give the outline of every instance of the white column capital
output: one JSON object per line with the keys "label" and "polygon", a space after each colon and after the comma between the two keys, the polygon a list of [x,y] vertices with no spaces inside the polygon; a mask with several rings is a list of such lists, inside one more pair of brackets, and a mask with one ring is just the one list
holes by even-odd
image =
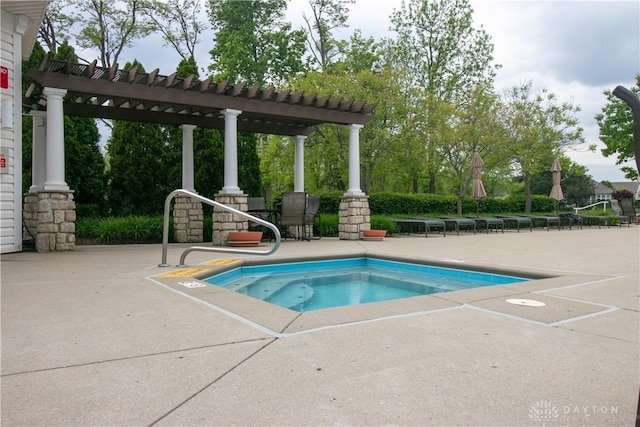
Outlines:
{"label": "white column capital", "polygon": [[16,23],[14,28],[16,32],[22,36],[25,34],[28,28],[32,21],[27,16],[23,15],[17,15]]}
{"label": "white column capital", "polygon": [[360,124],[350,124],[345,126],[350,130],[355,129],[353,130],[358,130],[358,131],[364,127],[364,125]]}
{"label": "white column capital", "polygon": [[221,112],[225,117],[226,118],[236,117],[242,114],[242,110],[230,109],[223,109],[225,110],[221,110]]}
{"label": "white column capital", "polygon": [[32,118],[33,124],[37,126],[44,126],[46,123],[46,111],[38,110],[30,110],[29,115],[33,117]]}
{"label": "white column capital", "polygon": [[43,92],[44,95],[48,98],[50,97],[54,99],[59,98],[57,97],[62,98],[67,93],[67,89],[56,88],[50,87],[44,87]]}
{"label": "white column capital", "polygon": [[189,132],[189,131],[193,132],[193,130],[198,126],[194,125],[188,124],[183,124],[182,123],[181,128],[183,131],[184,132]]}

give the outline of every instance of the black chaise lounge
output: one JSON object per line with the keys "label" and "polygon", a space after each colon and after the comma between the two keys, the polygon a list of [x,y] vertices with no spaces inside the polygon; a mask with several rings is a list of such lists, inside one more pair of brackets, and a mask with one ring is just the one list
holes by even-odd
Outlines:
{"label": "black chaise lounge", "polygon": [[460,227],[468,229],[472,229],[475,235],[477,230],[475,221],[467,218],[449,217],[439,217],[443,221],[449,226],[455,230],[457,235],[459,235]]}
{"label": "black chaise lounge", "polygon": [[443,237],[446,237],[446,225],[444,221],[436,219],[418,218],[405,219],[401,218],[387,218],[389,221],[394,222],[399,230],[402,228],[409,226],[410,227],[416,227],[425,228],[425,237],[428,237],[429,232],[433,229],[442,230]]}
{"label": "black chaise lounge", "polygon": [[494,228],[497,232],[499,228],[503,234],[504,232],[504,220],[500,218],[492,217],[480,217],[468,216],[467,218],[475,221],[478,229],[483,228],[486,230],[487,234],[489,233],[490,229]]}
{"label": "black chaise lounge", "polygon": [[[538,223],[543,223],[546,228],[549,232],[551,224],[556,224],[559,231],[561,228],[561,220],[559,216],[548,216],[526,215],[518,215],[519,217],[523,217],[528,218],[532,220],[534,227]],[[570,223],[569,225],[570,229],[571,227]]]}
{"label": "black chaise lounge", "polygon": [[503,219],[504,223],[515,225],[518,233],[520,230],[521,226],[529,226],[531,233],[533,230],[533,221],[529,218],[516,216],[500,215],[495,215],[496,219],[497,218]]}

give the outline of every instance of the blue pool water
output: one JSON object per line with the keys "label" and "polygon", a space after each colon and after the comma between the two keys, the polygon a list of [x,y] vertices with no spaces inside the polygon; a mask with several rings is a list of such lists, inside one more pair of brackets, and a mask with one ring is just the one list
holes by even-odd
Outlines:
{"label": "blue pool water", "polygon": [[205,282],[300,312],[339,306],[355,305],[478,287],[521,282],[529,280],[527,278],[401,262],[368,257],[298,262],[240,267],[208,278]]}

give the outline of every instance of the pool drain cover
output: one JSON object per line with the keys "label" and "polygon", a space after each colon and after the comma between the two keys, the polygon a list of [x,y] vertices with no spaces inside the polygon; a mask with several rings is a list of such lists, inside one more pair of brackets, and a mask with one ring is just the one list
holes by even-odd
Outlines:
{"label": "pool drain cover", "polygon": [[506,302],[512,304],[524,306],[537,307],[541,307],[546,305],[545,303],[540,301],[528,299],[507,299]]}

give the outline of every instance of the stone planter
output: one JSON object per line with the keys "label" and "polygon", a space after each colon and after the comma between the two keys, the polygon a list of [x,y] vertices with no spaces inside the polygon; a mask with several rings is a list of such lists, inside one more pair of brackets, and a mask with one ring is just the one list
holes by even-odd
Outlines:
{"label": "stone planter", "polygon": [[362,230],[362,240],[373,241],[379,241],[383,240],[386,235],[386,230]]}
{"label": "stone planter", "polygon": [[263,235],[263,231],[230,231],[229,234],[229,242],[230,246],[239,247],[253,246],[257,246],[260,242]]}

